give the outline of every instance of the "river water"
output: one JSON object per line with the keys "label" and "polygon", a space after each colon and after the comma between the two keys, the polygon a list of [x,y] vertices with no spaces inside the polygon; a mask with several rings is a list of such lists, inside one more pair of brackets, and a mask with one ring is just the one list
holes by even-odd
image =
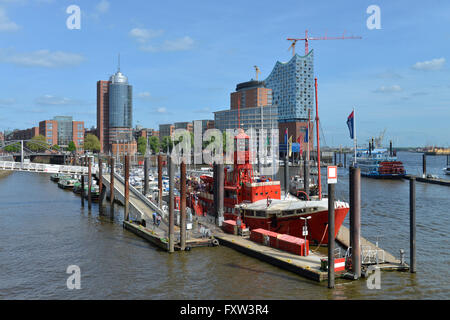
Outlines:
{"label": "river water", "polygon": [[[369,289],[364,279],[356,281],[337,280],[335,290],[328,290],[326,282],[319,284],[244,255],[226,247],[202,248],[171,254],[162,251],[122,228],[123,208],[115,205],[113,217],[109,206],[101,216],[96,203],[90,211],[80,206],[80,198],[72,192],[60,189],[49,179],[49,175],[17,172],[0,179],[0,279],[0,299],[284,299],[450,299],[449,272],[450,188],[417,182],[417,273],[401,272],[381,272],[381,289]],[[405,250],[407,262],[409,261],[409,185],[408,180],[390,181],[362,178],[362,235],[398,257],[400,248]],[[417,174],[421,168],[421,154],[398,152],[399,159],[404,162],[408,173]],[[77,265],[81,272],[81,290],[68,290],[66,283],[69,275],[66,271],[69,265]],[[339,168],[337,198],[348,201],[348,169]],[[427,158],[428,173],[440,174],[445,164],[445,157],[431,156]],[[344,224],[348,225],[348,216]]]}

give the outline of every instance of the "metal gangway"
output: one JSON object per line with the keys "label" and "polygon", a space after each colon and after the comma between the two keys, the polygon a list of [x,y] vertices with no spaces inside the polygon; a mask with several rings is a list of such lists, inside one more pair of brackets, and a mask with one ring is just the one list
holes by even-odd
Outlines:
{"label": "metal gangway", "polygon": [[[61,165],[49,164],[45,164],[26,162],[0,161],[0,170],[17,171],[29,172],[42,173],[51,173],[74,174],[88,174],[88,167],[84,166]],[[97,173],[98,169],[98,164],[93,164],[91,169],[92,174]]]}

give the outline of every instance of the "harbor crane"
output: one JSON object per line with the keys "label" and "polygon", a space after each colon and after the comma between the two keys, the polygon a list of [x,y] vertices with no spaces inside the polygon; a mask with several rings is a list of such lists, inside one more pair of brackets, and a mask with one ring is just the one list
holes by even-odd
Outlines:
{"label": "harbor crane", "polygon": [[308,36],[308,30],[306,30],[305,33],[305,38],[287,38],[288,41],[292,41],[292,43],[288,50],[292,49],[293,57],[295,54],[295,46],[297,41],[305,41],[305,55],[307,55],[309,51],[308,44],[310,40],[334,40],[355,39],[362,39],[362,37],[358,36],[345,36],[345,30],[342,36],[338,37],[329,37],[326,35],[323,37],[312,37]]}
{"label": "harbor crane", "polygon": [[255,65],[254,68],[255,68],[256,76],[256,81],[258,81],[258,74],[262,73],[261,72],[258,66]]}

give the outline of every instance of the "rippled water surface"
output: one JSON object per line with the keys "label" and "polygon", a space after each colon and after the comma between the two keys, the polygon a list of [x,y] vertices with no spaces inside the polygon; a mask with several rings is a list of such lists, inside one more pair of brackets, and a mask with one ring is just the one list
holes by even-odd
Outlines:
{"label": "rippled water surface", "polygon": [[[450,299],[449,275],[450,187],[417,183],[417,273],[381,272],[381,290],[369,290],[364,280],[350,282],[339,279],[335,290],[328,290],[325,283],[319,284],[241,254],[225,247],[195,249],[189,252],[170,254],[164,253],[121,227],[123,212],[121,206],[115,206],[113,218],[109,206],[101,216],[95,203],[91,212],[80,207],[80,198],[70,191],[61,190],[49,179],[49,175],[17,172],[0,179],[0,277],[0,299],[7,299]],[[374,180],[362,178],[362,235],[397,256],[401,248],[405,250],[407,261],[409,257],[409,180],[396,181]],[[78,265],[81,270],[81,290],[68,290],[66,286],[67,275],[66,270],[69,265]],[[399,157],[404,163],[408,173],[417,174],[421,168],[421,154],[399,153]],[[348,201],[348,170],[340,167],[336,198]],[[445,157],[431,156],[427,158],[428,173],[441,174],[446,161]]]}

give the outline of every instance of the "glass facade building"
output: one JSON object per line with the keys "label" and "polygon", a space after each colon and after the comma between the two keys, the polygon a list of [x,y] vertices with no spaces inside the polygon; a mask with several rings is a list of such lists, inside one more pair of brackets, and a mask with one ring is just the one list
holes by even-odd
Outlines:
{"label": "glass facade building", "polygon": [[128,84],[128,79],[119,71],[110,78],[109,91],[109,128],[132,128],[132,86]]}
{"label": "glass facade building", "polygon": [[[240,109],[240,121],[241,127],[245,130],[252,128],[258,130],[262,128],[265,129],[278,128],[278,116],[277,107],[272,105],[249,108],[244,108]],[[223,131],[227,129],[237,129],[239,121],[238,113],[238,109],[231,109],[229,110],[225,110],[214,112],[214,124],[216,129]]]}
{"label": "glass facade building", "polygon": [[283,63],[278,61],[270,74],[264,81],[266,88],[272,89],[272,104],[278,106],[278,118],[280,122],[288,122],[308,119],[308,110],[311,110],[311,115],[313,114],[314,98],[314,80],[313,57],[313,50],[311,50],[307,56],[301,56],[296,54],[287,62]]}
{"label": "glass facade building", "polygon": [[70,116],[55,116],[53,120],[57,122],[58,145],[62,147],[67,146],[68,146],[71,141],[73,141],[73,125],[72,127],[73,118]]}

